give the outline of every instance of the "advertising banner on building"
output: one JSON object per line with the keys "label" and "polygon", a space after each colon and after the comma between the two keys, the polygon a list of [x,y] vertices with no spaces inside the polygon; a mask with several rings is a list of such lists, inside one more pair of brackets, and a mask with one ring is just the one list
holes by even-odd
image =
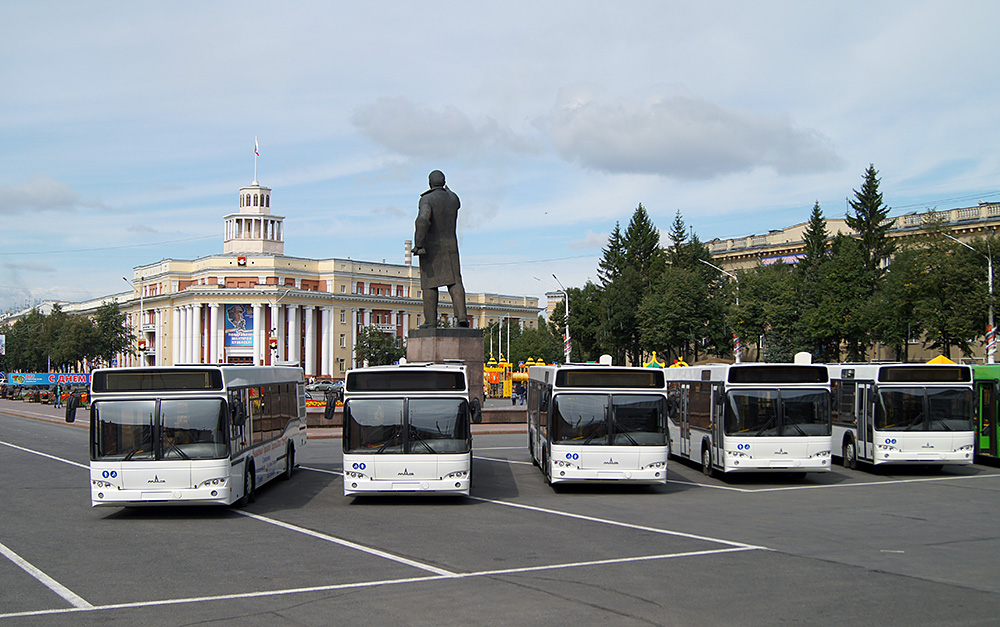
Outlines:
{"label": "advertising banner on building", "polygon": [[21,385],[43,385],[68,384],[89,384],[90,378],[90,374],[74,373],[9,373],[7,377],[7,383],[12,386]]}
{"label": "advertising banner on building", "polygon": [[5,354],[5,334],[0,334],[0,356],[4,356]]}
{"label": "advertising banner on building", "polygon": [[254,323],[252,306],[245,304],[225,305],[224,335],[225,333],[224,347],[253,347]]}

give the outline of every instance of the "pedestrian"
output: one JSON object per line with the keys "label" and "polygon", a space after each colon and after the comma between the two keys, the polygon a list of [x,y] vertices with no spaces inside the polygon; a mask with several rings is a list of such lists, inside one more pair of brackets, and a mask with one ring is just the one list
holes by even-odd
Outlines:
{"label": "pedestrian", "polygon": [[55,387],[54,396],[54,408],[61,408],[61,402],[62,388],[61,384],[57,383]]}

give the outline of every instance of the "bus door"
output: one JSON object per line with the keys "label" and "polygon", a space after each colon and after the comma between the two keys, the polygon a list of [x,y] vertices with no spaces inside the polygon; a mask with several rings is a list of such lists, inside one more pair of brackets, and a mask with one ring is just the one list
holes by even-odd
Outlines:
{"label": "bus door", "polygon": [[680,383],[678,392],[673,398],[678,405],[677,409],[679,414],[680,428],[680,455],[690,458],[691,454],[689,404],[689,385]]}
{"label": "bus door", "polygon": [[873,382],[864,382],[858,381],[856,391],[856,414],[857,420],[856,445],[858,458],[870,461],[874,460],[875,449],[874,434],[874,418],[876,398],[877,393]]}
{"label": "bus door", "polygon": [[713,460],[717,466],[722,467],[724,462],[724,414],[726,399],[726,395],[724,391],[724,387],[722,383],[713,383],[711,396],[712,400],[712,430],[711,428],[712,439],[711,446],[713,450]]}
{"label": "bus door", "polygon": [[976,445],[976,453],[996,458],[998,454],[997,447],[996,421],[997,417],[997,382],[993,380],[986,380],[976,382],[976,395],[979,400],[978,433]]}

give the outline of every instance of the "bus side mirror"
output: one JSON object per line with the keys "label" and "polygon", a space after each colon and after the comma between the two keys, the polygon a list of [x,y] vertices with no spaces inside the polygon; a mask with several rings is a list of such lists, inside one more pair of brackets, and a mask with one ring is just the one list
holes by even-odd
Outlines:
{"label": "bus side mirror", "polygon": [[246,421],[246,415],[244,405],[237,401],[230,401],[230,418],[233,425],[238,426],[243,426]]}
{"label": "bus side mirror", "polygon": [[327,394],[326,399],[326,405],[324,409],[324,418],[327,420],[333,420],[335,416],[336,406],[336,396],[333,394]]}
{"label": "bus side mirror", "polygon": [[482,422],[482,406],[480,401],[478,397],[474,397],[471,404],[471,408],[472,414],[471,419],[473,423],[478,424]]}
{"label": "bus side mirror", "polygon": [[77,399],[75,394],[70,394],[68,398],[66,403],[65,416],[65,420],[67,423],[71,423],[75,422],[75,415],[77,407]]}

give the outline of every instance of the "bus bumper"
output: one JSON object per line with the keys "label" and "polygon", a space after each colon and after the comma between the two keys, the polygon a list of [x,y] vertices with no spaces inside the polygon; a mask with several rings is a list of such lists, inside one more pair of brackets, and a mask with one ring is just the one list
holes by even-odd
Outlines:
{"label": "bus bumper", "polygon": [[344,476],[344,496],[351,496],[369,494],[382,494],[417,495],[421,494],[454,495],[469,496],[471,482],[470,478],[412,480],[412,481],[378,480],[366,478]]}
{"label": "bus bumper", "polygon": [[830,472],[832,468],[831,455],[817,458],[788,460],[784,459],[755,459],[757,458],[735,460],[727,459],[723,471],[727,473],[750,472]]}
{"label": "bus bumper", "polygon": [[873,461],[874,465],[887,464],[897,464],[918,465],[922,464],[945,465],[971,465],[975,459],[971,445],[964,450],[942,451],[931,453],[917,453],[887,449],[883,447],[877,447]]}
{"label": "bus bumper", "polygon": [[167,505],[230,505],[230,490],[228,486],[214,486],[210,488],[163,490],[124,490],[113,487],[92,487],[92,507],[148,506]]}
{"label": "bus bumper", "polygon": [[636,469],[621,469],[610,471],[562,466],[557,462],[553,462],[550,474],[552,484],[561,483],[619,483],[624,482],[636,484],[657,485],[666,484],[667,468],[665,464],[658,468]]}

